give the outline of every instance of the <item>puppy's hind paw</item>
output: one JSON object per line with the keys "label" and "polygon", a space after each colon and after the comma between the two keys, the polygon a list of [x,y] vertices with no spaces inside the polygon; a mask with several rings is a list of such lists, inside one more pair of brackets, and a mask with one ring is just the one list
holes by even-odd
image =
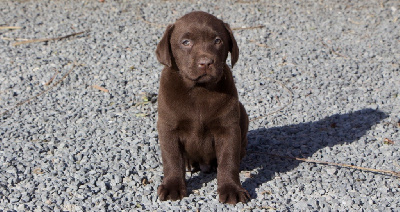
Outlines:
{"label": "puppy's hind paw", "polygon": [[158,191],[157,192],[160,200],[162,201],[171,200],[176,201],[174,200],[179,200],[186,196],[187,190],[186,192],[186,188],[187,187],[174,184],[169,184],[167,185],[163,184],[158,187]]}
{"label": "puppy's hind paw", "polygon": [[219,196],[219,201],[223,203],[234,204],[238,204],[236,203],[241,202],[245,203],[250,200],[250,196],[246,189],[243,188],[243,187],[235,185],[224,185],[218,188]]}

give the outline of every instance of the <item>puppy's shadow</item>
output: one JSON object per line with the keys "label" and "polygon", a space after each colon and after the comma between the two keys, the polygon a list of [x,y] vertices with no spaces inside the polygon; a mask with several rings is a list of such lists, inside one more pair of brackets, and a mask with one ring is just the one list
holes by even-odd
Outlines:
{"label": "puppy's shadow", "polygon": [[[364,109],[345,114],[338,114],[330,116],[318,121],[279,127],[267,128],[261,128],[249,131],[248,138],[247,156],[241,161],[241,170],[246,170],[251,171],[257,169],[257,173],[246,179],[242,184],[244,188],[248,190],[252,198],[256,198],[256,194],[255,189],[262,184],[271,180],[276,173],[282,173],[287,172],[297,167],[301,162],[299,161],[274,157],[272,154],[285,156],[306,158],[311,156],[319,150],[325,147],[330,147],[343,144],[349,144],[356,141],[360,138],[377,123],[386,118],[386,114],[378,110],[368,109]],[[204,183],[208,183],[216,178],[216,174],[206,174],[200,173],[197,175],[189,178],[188,183],[189,193],[202,187]]]}
{"label": "puppy's shadow", "polygon": [[319,150],[325,147],[330,147],[343,144],[349,144],[361,138],[374,125],[387,117],[387,115],[379,110],[367,109],[363,109],[350,113],[333,115],[318,121],[280,127],[268,128],[270,129],[262,128],[250,131],[248,135],[249,144],[247,149],[248,153],[242,162],[242,170],[250,170],[258,169],[258,173],[251,177],[246,179],[242,184],[249,192],[253,199],[257,196],[255,190],[261,184],[271,180],[276,173],[282,173],[287,172],[297,167],[302,162],[300,161],[274,157],[273,154],[292,157],[298,157],[305,158],[310,157]]}

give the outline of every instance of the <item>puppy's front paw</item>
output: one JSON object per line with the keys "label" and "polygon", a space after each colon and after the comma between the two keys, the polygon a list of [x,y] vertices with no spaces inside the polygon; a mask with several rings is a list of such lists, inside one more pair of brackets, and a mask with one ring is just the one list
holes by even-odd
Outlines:
{"label": "puppy's front paw", "polygon": [[186,192],[186,187],[185,185],[181,183],[173,182],[165,183],[163,182],[158,188],[158,195],[161,201],[171,200],[176,201],[174,200],[179,200],[186,196],[187,190]]}
{"label": "puppy's front paw", "polygon": [[229,184],[225,185],[219,186],[218,190],[219,194],[219,201],[223,203],[235,204],[239,202],[243,202],[244,203],[250,200],[250,196],[246,189],[245,189],[239,185],[236,185]]}

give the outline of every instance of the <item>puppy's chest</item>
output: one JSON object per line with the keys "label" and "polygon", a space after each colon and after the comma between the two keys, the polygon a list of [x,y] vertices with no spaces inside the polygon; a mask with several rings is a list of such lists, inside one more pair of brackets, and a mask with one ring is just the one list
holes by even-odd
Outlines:
{"label": "puppy's chest", "polygon": [[190,141],[194,143],[203,143],[207,141],[213,140],[212,129],[220,127],[220,118],[214,114],[214,111],[210,111],[210,107],[197,107],[197,106],[190,109],[190,113],[186,117],[181,119],[177,122],[175,126],[179,133],[182,140]]}
{"label": "puppy's chest", "polygon": [[215,154],[215,149],[214,134],[210,127],[219,127],[214,124],[210,124],[206,122],[203,122],[199,120],[187,120],[179,123],[179,138],[183,145],[185,150],[188,154],[189,158],[193,159],[195,161],[208,161],[207,158],[212,159]]}
{"label": "puppy's chest", "polygon": [[186,109],[192,119],[203,122],[207,122],[211,119],[215,118],[220,116],[220,110],[230,110],[227,108],[230,97],[228,95],[215,92],[194,91],[190,93],[186,102]]}
{"label": "puppy's chest", "polygon": [[234,105],[234,99],[230,96],[221,93],[204,91],[199,89],[188,95],[186,101],[181,103],[186,107],[175,111],[181,115],[176,124],[179,138],[183,145],[185,150],[188,154],[189,157],[195,161],[202,161],[206,162],[215,157],[215,135],[223,125],[225,117],[227,112],[233,109],[232,105]]}
{"label": "puppy's chest", "polygon": [[220,127],[221,119],[222,119],[220,111],[229,108],[225,108],[226,101],[223,95],[214,94],[206,96],[205,95],[201,96],[197,95],[197,98],[190,98],[190,100],[186,102],[186,117],[178,122],[178,128],[181,135],[181,139],[185,141],[186,145],[191,147],[188,149],[196,150],[203,149],[207,149],[211,148],[212,142],[215,139],[212,133],[213,129]]}

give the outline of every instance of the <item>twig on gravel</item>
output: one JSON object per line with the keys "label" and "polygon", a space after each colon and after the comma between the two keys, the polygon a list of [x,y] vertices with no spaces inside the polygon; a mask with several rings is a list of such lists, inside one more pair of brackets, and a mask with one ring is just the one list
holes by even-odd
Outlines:
{"label": "twig on gravel", "polygon": [[143,15],[140,8],[138,6],[137,11],[137,19],[141,20],[145,23],[151,25],[152,25],[158,28],[164,28],[168,26],[165,24],[154,23],[146,20]]}
{"label": "twig on gravel", "polygon": [[92,87],[103,92],[104,92],[108,93],[109,91],[109,90],[103,87],[96,85],[92,85]]}
{"label": "twig on gravel", "polygon": [[270,153],[252,152],[250,153],[262,154],[271,155],[269,156],[284,158],[294,160],[301,161],[309,163],[314,163],[318,164],[334,166],[343,167],[360,170],[365,171],[378,173],[385,174],[396,177],[400,178],[400,172],[391,171],[368,168],[357,166],[340,163],[336,163],[330,162],[320,161],[303,158],[294,157],[290,156],[286,156]]}
{"label": "twig on gravel", "polygon": [[326,43],[321,40],[322,45],[326,47],[334,54],[338,56],[342,57],[346,59],[350,59],[349,57],[340,53],[336,52],[333,48],[328,46]]}
{"label": "twig on gravel", "polygon": [[[257,46],[265,48],[271,48],[266,44],[260,43],[256,43]],[[250,42],[252,42],[251,39]]]}
{"label": "twig on gravel", "polygon": [[23,27],[15,26],[1,26],[0,29],[8,29],[11,30],[20,29]]}
{"label": "twig on gravel", "polygon": [[383,8],[384,8],[384,4],[383,1],[380,0],[379,3],[380,7]]}
{"label": "twig on gravel", "polygon": [[358,25],[362,25],[363,23],[357,21],[351,20],[353,19],[348,19],[348,21],[354,24]]}
{"label": "twig on gravel", "polygon": [[238,0],[234,2],[237,3],[246,4],[259,3],[260,0],[252,0],[248,1],[242,0]]}
{"label": "twig on gravel", "polygon": [[289,103],[274,111],[270,112],[265,115],[254,118],[249,121],[252,122],[256,120],[260,119],[273,114],[283,110],[284,109],[293,103],[293,92],[284,85],[283,82],[268,77],[264,78],[275,82],[276,83],[280,84],[283,89],[287,90],[287,92],[291,94],[290,96]]}
{"label": "twig on gravel", "polygon": [[256,43],[254,44],[260,47],[269,49],[274,50],[275,50],[275,48],[263,43],[258,43],[256,40],[250,39],[249,42],[254,43]]}
{"label": "twig on gravel", "polygon": [[0,114],[2,116],[6,114],[12,110],[24,104],[29,102],[46,93],[60,83],[66,78],[68,77],[68,76],[73,70],[77,65],[74,61],[74,63],[72,67],[62,78],[52,85],[47,89],[36,95],[29,98],[18,103],[13,107],[9,109],[8,109]]}
{"label": "twig on gravel", "polygon": [[275,211],[277,210],[277,208],[270,206],[266,206],[258,205],[254,207],[245,207],[240,210],[243,211],[253,211],[255,209],[265,210],[270,211],[270,210]]}
{"label": "twig on gravel", "polygon": [[[154,26],[158,28],[164,28],[168,26],[168,24],[164,24],[154,23],[146,20],[143,15],[140,9],[141,8],[137,8],[137,19],[138,19],[142,21],[147,24]],[[233,27],[232,30],[245,30],[252,29],[262,28],[266,27],[263,25],[255,25],[257,26],[243,27]]]}
{"label": "twig on gravel", "polygon": [[393,145],[396,143],[394,141],[387,138],[385,138],[383,142],[385,144],[389,145]]}
{"label": "twig on gravel", "polygon": [[50,80],[46,83],[45,84],[46,86],[50,85],[57,75],[58,75],[59,71],[57,70],[56,72]]}
{"label": "twig on gravel", "polygon": [[40,42],[44,42],[51,41],[60,40],[75,36],[82,34],[86,32],[88,32],[91,30],[87,30],[85,31],[74,33],[67,35],[59,37],[53,38],[36,39],[23,41],[14,43],[13,46],[21,45],[24,44]]}
{"label": "twig on gravel", "polygon": [[138,117],[142,117],[140,118],[146,117],[152,115],[148,113],[136,113],[135,116]]}
{"label": "twig on gravel", "polygon": [[255,25],[257,26],[243,27],[245,26],[241,27],[233,27],[232,30],[245,30],[252,29],[263,28],[266,26],[262,25]]}

